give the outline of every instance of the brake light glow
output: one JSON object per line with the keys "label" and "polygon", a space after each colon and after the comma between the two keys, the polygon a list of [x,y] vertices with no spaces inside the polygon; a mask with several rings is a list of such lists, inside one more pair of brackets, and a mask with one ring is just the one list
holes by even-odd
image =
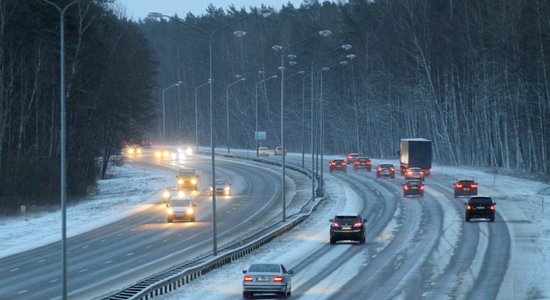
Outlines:
{"label": "brake light glow", "polygon": [[457,188],[461,188],[464,186],[462,184],[458,184],[457,182],[456,186]]}
{"label": "brake light glow", "polygon": [[273,281],[276,282],[284,282],[284,280],[283,276],[274,276]]}
{"label": "brake light glow", "polygon": [[331,162],[330,165],[334,165],[333,166],[337,164],[335,162]]}
{"label": "brake light glow", "polygon": [[332,223],[331,226],[335,228],[339,228],[340,227],[339,223]]}
{"label": "brake light glow", "polygon": [[424,185],[420,186],[420,190],[424,190],[424,186],[422,186]]}
{"label": "brake light glow", "polygon": [[471,210],[474,208],[470,205],[467,205],[467,210]]}
{"label": "brake light glow", "polygon": [[409,188],[407,185],[404,185],[403,187],[406,192]]}
{"label": "brake light glow", "polygon": [[249,275],[245,275],[243,281],[246,282],[251,282],[253,281],[253,277]]}
{"label": "brake light glow", "polygon": [[390,169],[392,172],[395,171],[395,168],[391,167]]}
{"label": "brake light glow", "polygon": [[477,184],[471,184],[471,188],[477,188]]}
{"label": "brake light glow", "polygon": [[488,208],[493,211],[495,210],[495,206],[493,205],[492,205]]}
{"label": "brake light glow", "polygon": [[378,168],[379,173],[380,172],[384,170],[382,168]]}
{"label": "brake light glow", "polygon": [[358,222],[354,224],[353,227],[356,228],[360,228],[364,225],[362,223]]}
{"label": "brake light glow", "polygon": [[348,164],[345,162],[343,162],[342,165],[345,166]]}

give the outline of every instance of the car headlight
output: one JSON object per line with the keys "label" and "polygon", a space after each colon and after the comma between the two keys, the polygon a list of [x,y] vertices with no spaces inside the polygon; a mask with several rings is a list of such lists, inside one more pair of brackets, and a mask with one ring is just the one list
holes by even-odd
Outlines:
{"label": "car headlight", "polygon": [[183,183],[184,185],[184,180],[183,179],[179,179],[177,180],[178,184],[182,185]]}
{"label": "car headlight", "polygon": [[162,154],[162,156],[166,158],[170,157],[170,152],[168,151],[164,151]]}
{"label": "car headlight", "polygon": [[182,197],[186,195],[185,194],[183,191],[179,191],[178,193],[178,197]]}
{"label": "car headlight", "polygon": [[155,157],[157,158],[161,158],[162,156],[162,152],[158,151],[156,152],[155,153]]}
{"label": "car headlight", "polygon": [[227,192],[230,191],[230,187],[225,187],[224,190],[225,191]]}
{"label": "car headlight", "polygon": [[127,154],[134,154],[135,153],[135,149],[133,148],[128,148],[127,152],[129,153]]}
{"label": "car headlight", "polygon": [[188,147],[185,152],[187,155],[192,155],[193,153],[193,151],[191,147]]}
{"label": "car headlight", "polygon": [[167,214],[173,214],[174,213],[173,209],[169,208],[167,210]]}
{"label": "car headlight", "polygon": [[181,160],[185,160],[186,159],[186,155],[183,153],[178,153],[178,159]]}
{"label": "car headlight", "polygon": [[193,212],[193,208],[188,208],[187,211],[188,214],[192,214]]}
{"label": "car headlight", "polygon": [[197,180],[196,179],[192,179],[191,181],[191,185],[192,183],[193,185],[197,184]]}
{"label": "car headlight", "polygon": [[170,153],[170,157],[173,161],[174,160],[178,158],[178,154],[176,153]]}
{"label": "car headlight", "polygon": [[137,154],[142,154],[143,152],[144,151],[140,148],[139,148],[136,150]]}
{"label": "car headlight", "polygon": [[170,192],[168,191],[164,191],[162,195],[164,199],[165,198],[166,199],[170,197]]}

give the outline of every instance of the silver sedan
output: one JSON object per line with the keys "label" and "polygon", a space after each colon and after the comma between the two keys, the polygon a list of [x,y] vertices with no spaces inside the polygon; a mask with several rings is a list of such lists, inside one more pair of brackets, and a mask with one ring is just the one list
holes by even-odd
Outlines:
{"label": "silver sedan", "polygon": [[294,272],[291,270],[287,270],[284,265],[275,263],[259,263],[250,265],[249,269],[242,271],[244,275],[243,280],[243,298],[251,298],[256,294],[264,293],[271,294],[277,294],[285,298],[291,295],[291,276]]}

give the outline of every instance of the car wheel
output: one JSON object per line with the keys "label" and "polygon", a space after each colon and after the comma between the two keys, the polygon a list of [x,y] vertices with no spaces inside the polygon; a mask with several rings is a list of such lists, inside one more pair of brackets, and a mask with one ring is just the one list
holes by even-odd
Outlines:
{"label": "car wheel", "polygon": [[395,175],[392,175],[391,178],[395,178]]}
{"label": "car wheel", "polygon": [[471,221],[470,220],[470,219],[467,215],[465,218],[466,223],[467,222]]}
{"label": "car wheel", "polygon": [[455,192],[454,194],[454,198],[457,198],[458,196]]}
{"label": "car wheel", "polygon": [[490,218],[490,222],[494,222],[495,221],[495,217],[493,216],[491,217]]}
{"label": "car wheel", "polygon": [[249,292],[243,292],[243,298],[250,299],[253,297],[253,293]]}
{"label": "car wheel", "polygon": [[379,178],[380,178],[380,175],[377,173],[376,177]]}
{"label": "car wheel", "polygon": [[335,244],[336,243],[336,239],[332,238],[330,240],[330,244]]}
{"label": "car wheel", "polygon": [[195,217],[192,217],[194,218],[190,218],[192,219],[189,221],[194,222],[195,222]]}
{"label": "car wheel", "polygon": [[365,244],[365,237],[361,237],[363,238],[360,238],[359,243],[361,244]]}
{"label": "car wheel", "polygon": [[287,293],[286,292],[282,292],[281,294],[280,292],[280,298],[285,299],[287,298]]}

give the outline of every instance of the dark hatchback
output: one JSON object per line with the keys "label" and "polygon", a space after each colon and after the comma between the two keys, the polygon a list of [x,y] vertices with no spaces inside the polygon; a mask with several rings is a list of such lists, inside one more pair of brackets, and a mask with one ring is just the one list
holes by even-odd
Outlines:
{"label": "dark hatchback", "polygon": [[496,209],[495,207],[496,203],[490,197],[480,196],[475,196],[470,198],[467,202],[465,206],[465,221],[469,222],[471,218],[486,218],[490,220],[490,222],[494,222],[495,218],[495,213]]}
{"label": "dark hatchback", "polygon": [[361,169],[364,169],[370,172],[372,168],[372,163],[369,157],[357,157],[353,164],[354,171],[357,171]]}
{"label": "dark hatchback", "polygon": [[403,185],[403,196],[405,197],[411,195],[416,195],[423,196],[425,187],[424,183],[420,180],[407,180]]}
{"label": "dark hatchback", "polygon": [[344,160],[340,159],[335,159],[337,160],[332,160],[329,164],[329,170],[330,172],[337,171],[347,172],[347,164]]}
{"label": "dark hatchback", "polygon": [[337,214],[334,218],[329,220],[331,222],[330,227],[330,244],[334,244],[338,241],[343,240],[353,240],[357,241],[361,244],[365,244],[365,228],[364,224],[368,221],[362,218],[359,214],[353,213],[348,213],[346,214]]}

